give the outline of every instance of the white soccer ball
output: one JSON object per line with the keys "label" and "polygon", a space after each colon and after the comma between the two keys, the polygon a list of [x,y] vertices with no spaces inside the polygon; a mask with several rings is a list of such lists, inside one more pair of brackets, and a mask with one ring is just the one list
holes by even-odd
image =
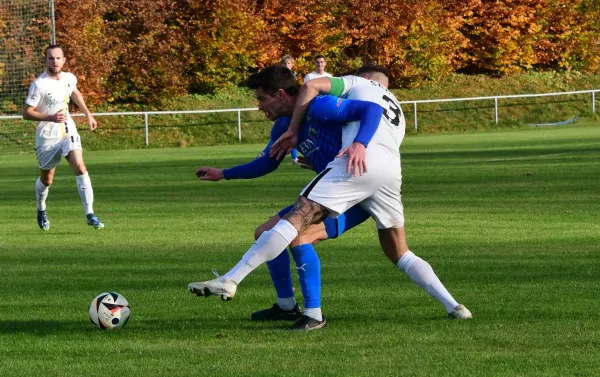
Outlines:
{"label": "white soccer ball", "polygon": [[129,320],[130,314],[130,309],[128,301],[120,294],[113,292],[106,292],[95,297],[91,303],[89,309],[89,316],[91,321],[97,328],[110,330],[114,330],[125,326]]}

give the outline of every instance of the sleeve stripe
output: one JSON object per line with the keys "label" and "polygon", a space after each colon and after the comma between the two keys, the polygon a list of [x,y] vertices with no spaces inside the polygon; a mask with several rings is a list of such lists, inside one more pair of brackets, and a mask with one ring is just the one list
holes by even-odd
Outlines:
{"label": "sleeve stripe", "polygon": [[342,78],[330,77],[329,76],[329,80],[331,84],[331,89],[329,93],[330,94],[338,97],[342,95],[344,90],[344,82]]}

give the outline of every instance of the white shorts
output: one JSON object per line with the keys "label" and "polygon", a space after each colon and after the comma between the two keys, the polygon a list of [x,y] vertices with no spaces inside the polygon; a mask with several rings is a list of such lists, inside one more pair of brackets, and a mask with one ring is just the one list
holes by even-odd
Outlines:
{"label": "white shorts", "polygon": [[390,152],[380,147],[367,148],[367,165],[368,173],[355,177],[346,173],[347,157],[337,158],[328,164],[327,168],[316,177],[306,187],[300,194],[330,210],[330,216],[336,217],[340,214],[345,212],[353,206],[360,203],[361,207],[373,217],[377,224],[377,229],[399,228],[404,226],[404,220],[403,207],[401,201],[401,173],[400,160]]}
{"label": "white shorts", "polygon": [[76,130],[74,132],[70,132],[64,138],[60,139],[54,144],[39,147],[35,147],[39,168],[43,170],[50,170],[59,165],[62,157],[66,157],[72,150],[81,150],[82,148],[79,134],[78,134]]}

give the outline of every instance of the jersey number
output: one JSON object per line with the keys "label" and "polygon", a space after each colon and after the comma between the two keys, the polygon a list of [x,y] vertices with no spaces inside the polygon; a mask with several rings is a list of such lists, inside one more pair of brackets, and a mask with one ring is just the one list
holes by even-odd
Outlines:
{"label": "jersey number", "polygon": [[398,127],[400,122],[400,108],[398,104],[391,98],[386,95],[383,95],[382,99],[388,103],[388,109],[384,109],[384,116],[390,123],[396,127]]}

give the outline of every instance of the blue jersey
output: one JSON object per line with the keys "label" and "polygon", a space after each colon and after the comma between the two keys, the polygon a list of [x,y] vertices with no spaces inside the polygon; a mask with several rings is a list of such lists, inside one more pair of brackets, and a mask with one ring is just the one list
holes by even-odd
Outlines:
{"label": "blue jersey", "polygon": [[[346,122],[360,120],[360,129],[355,140],[367,146],[374,134],[383,113],[383,108],[375,103],[353,100],[344,100],[331,96],[319,96],[314,99],[309,108],[308,113],[302,124],[298,134],[297,148],[305,157],[317,173],[321,173],[340,151],[342,143],[342,129]],[[249,179],[259,177],[274,171],[282,161],[270,158],[266,152],[264,155],[247,164],[223,170],[225,179]],[[279,117],[271,129],[271,140],[277,140],[289,127],[290,117]],[[264,150],[268,153],[269,146]]]}
{"label": "blue jersey", "polygon": [[[328,163],[334,159],[341,149],[341,142],[342,128],[344,123],[313,119],[309,115],[304,121],[298,135],[297,150],[305,157],[316,172],[319,173],[325,169]],[[286,117],[284,121],[275,123],[271,133],[271,140],[277,140],[281,135],[287,131],[290,119]]]}

